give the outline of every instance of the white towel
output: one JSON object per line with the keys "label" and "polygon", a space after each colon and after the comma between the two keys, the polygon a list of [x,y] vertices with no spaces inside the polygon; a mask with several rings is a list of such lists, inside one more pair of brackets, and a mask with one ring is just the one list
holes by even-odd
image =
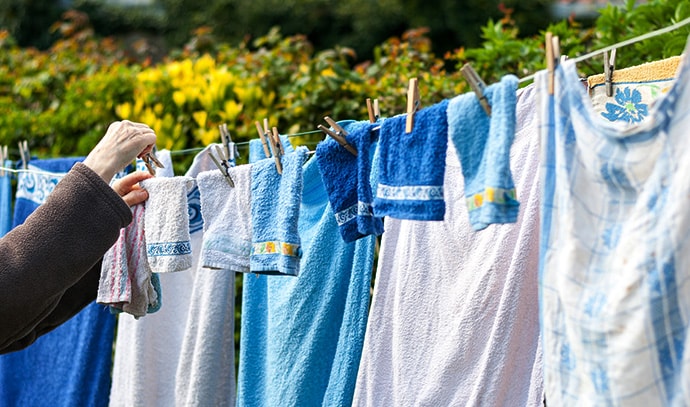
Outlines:
{"label": "white towel", "polygon": [[198,177],[198,186],[200,191],[202,215],[204,219],[204,235],[201,256],[201,266],[209,268],[229,270],[239,272],[249,272],[250,257],[252,241],[251,204],[250,200],[251,192],[251,164],[231,168],[229,172],[235,186],[230,188],[222,173],[216,170],[201,173]]}
{"label": "white towel", "polygon": [[[115,346],[112,384],[109,405],[115,407],[145,406],[150,407],[166,407],[175,406],[175,377],[180,357],[191,299],[192,290],[195,285],[196,264],[199,258],[202,238],[201,220],[197,192],[195,187],[189,194],[190,235],[192,248],[193,266],[189,271],[159,274],[162,290],[164,294],[163,307],[157,312],[140,319],[128,318],[119,318]],[[209,170],[215,167],[206,150],[198,153],[185,176],[196,177],[200,172]],[[172,164],[160,151],[157,156],[164,165],[172,170]],[[159,170],[157,178],[167,175],[172,177],[173,173]]]}
{"label": "white towel", "polygon": [[194,185],[194,179],[186,176],[180,176],[172,178],[160,177],[147,179],[140,183],[149,193],[149,198],[146,202],[145,223],[145,235],[147,250],[147,254],[152,271],[157,273],[176,272],[190,269],[192,265],[192,252],[190,238],[188,206],[187,195]]}
{"label": "white towel", "polygon": [[191,301],[186,330],[176,377],[176,404],[187,406],[233,406],[235,402],[235,364],[234,331],[235,271],[248,273],[251,247],[251,207],[250,203],[251,179],[251,164],[230,168],[229,173],[236,187],[230,187],[217,169],[200,173],[197,178],[201,201],[201,209],[204,222],[204,231],[200,263],[203,267],[198,270]]}
{"label": "white towel", "polygon": [[541,406],[543,386],[538,346],[539,336],[537,278],[538,264],[539,189],[537,172],[539,139],[531,118],[535,116],[533,91],[529,90],[519,95],[517,133],[511,151],[511,167],[520,203],[518,221],[514,224],[491,225],[476,233],[469,224],[460,165],[452,142],[448,144],[444,182],[445,218],[441,223],[386,218],[373,296],[353,401],[354,406]]}

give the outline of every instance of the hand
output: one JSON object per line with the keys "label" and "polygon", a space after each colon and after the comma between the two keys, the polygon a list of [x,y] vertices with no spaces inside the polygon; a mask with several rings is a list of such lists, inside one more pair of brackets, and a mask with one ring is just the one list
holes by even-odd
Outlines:
{"label": "hand", "polygon": [[123,199],[128,206],[133,206],[148,200],[148,192],[144,189],[140,187],[139,182],[152,177],[150,173],[142,171],[138,171],[129,174],[117,180],[113,183],[112,187]]}
{"label": "hand", "polygon": [[147,125],[126,120],[114,122],[110,125],[105,135],[85,159],[83,163],[89,167],[108,183],[116,173],[123,169],[137,157],[141,157],[151,151],[156,141],[156,136],[153,130]]}

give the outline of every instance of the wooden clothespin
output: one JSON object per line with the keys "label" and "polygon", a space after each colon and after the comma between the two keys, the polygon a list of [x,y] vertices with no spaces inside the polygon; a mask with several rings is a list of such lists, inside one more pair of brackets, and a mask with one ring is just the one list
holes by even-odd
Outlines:
{"label": "wooden clothespin", "polygon": [[548,91],[549,95],[554,95],[555,71],[556,67],[560,58],[560,45],[558,36],[553,36],[551,32],[547,32],[545,37],[546,41],[545,45],[546,51],[546,61],[548,76]]}
{"label": "wooden clothespin", "polygon": [[219,131],[221,136],[221,140],[225,151],[225,156],[227,161],[234,164],[238,155],[237,148],[236,144],[232,140],[226,124],[219,125]]}
{"label": "wooden clothespin", "polygon": [[380,117],[380,112],[379,103],[378,99],[374,99],[373,103],[374,105],[373,110],[374,108],[374,115],[377,122]]}
{"label": "wooden clothespin", "polygon": [[19,151],[22,163],[22,167],[23,169],[27,169],[28,168],[28,164],[30,160],[30,153],[27,140],[23,140],[18,143],[19,147]]}
{"label": "wooden clothespin", "polygon": [[418,82],[417,78],[411,78],[408,85],[407,100],[407,112],[405,132],[407,133],[411,133],[414,127],[414,115],[420,107],[420,100],[418,86]]}
{"label": "wooden clothespin", "polygon": [[270,150],[267,143],[268,143],[267,139],[269,136],[268,119],[264,117],[264,127],[263,129],[258,121],[255,122],[258,134],[261,141],[266,158],[269,158],[271,155]]}
{"label": "wooden clothespin", "polygon": [[[156,169],[153,167],[160,168],[165,168],[163,164],[156,158],[154,150],[144,155],[142,158],[141,158],[150,174],[156,176]],[[150,163],[153,162],[153,165]]]}
{"label": "wooden clothespin", "polygon": [[317,127],[322,131],[330,136],[335,140],[349,152],[357,157],[358,154],[357,149],[348,143],[346,136],[348,135],[347,131],[337,124],[334,120],[327,116],[323,118],[329,125],[333,130],[330,129],[320,124]]}
{"label": "wooden clothespin", "polygon": [[[231,166],[228,161],[226,156],[222,149],[217,145],[213,145],[213,148],[209,149],[208,153],[210,157],[214,163],[218,168],[223,175],[226,181],[233,189],[235,185],[231,177],[230,178],[229,170]],[[214,148],[218,157],[215,156],[213,152]]]}
{"label": "wooden clothespin", "polygon": [[466,63],[460,70],[463,75],[468,82],[471,88],[476,95],[482,107],[488,116],[492,115],[491,114],[491,107],[486,96],[485,97],[484,91],[486,87],[485,83],[470,64]]}
{"label": "wooden clothespin", "polygon": [[612,78],[614,70],[615,65],[616,49],[612,49],[610,59],[607,51],[603,52],[604,64],[605,90],[607,96],[610,97],[613,95],[613,85]]}
{"label": "wooden clothespin", "polygon": [[277,128],[273,126],[272,131],[272,136],[270,133],[268,136],[274,155],[276,167],[278,174],[282,174],[282,166],[281,159],[284,153],[284,151]]}
{"label": "wooden clothespin", "polygon": [[5,158],[6,160],[5,152],[6,146],[0,146],[0,177],[3,177],[5,174],[4,168],[5,164]]}
{"label": "wooden clothespin", "polygon": [[370,98],[368,98],[366,99],[366,103],[369,119],[371,123],[375,123],[376,121],[376,116],[374,112],[372,101]]}

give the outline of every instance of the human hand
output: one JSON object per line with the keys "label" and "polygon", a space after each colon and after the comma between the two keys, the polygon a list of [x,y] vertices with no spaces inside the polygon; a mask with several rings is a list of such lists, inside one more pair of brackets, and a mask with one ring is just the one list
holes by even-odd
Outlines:
{"label": "human hand", "polygon": [[131,207],[147,200],[148,198],[148,192],[144,189],[140,187],[139,182],[152,177],[150,173],[142,171],[138,171],[129,174],[115,181],[112,186],[116,193],[122,197],[126,204]]}
{"label": "human hand", "polygon": [[148,125],[124,120],[114,122],[109,126],[105,135],[85,159],[83,163],[90,168],[109,183],[115,174],[124,168],[129,164],[137,157],[141,157],[151,151],[156,141],[156,136],[154,132]]}

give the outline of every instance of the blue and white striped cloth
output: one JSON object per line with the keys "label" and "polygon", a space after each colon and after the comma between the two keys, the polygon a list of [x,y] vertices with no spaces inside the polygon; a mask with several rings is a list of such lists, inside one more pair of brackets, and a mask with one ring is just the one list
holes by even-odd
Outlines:
{"label": "blue and white striped cloth", "polygon": [[555,406],[667,406],[690,405],[690,357],[683,351],[688,344],[688,320],[690,316],[690,149],[690,73],[687,64],[681,69],[673,86],[650,107],[649,116],[640,123],[610,122],[595,112],[572,61],[565,61],[556,70],[554,96],[546,92],[547,74],[541,71],[537,77],[542,157],[541,171],[543,190],[541,221],[540,295],[546,403]]}

